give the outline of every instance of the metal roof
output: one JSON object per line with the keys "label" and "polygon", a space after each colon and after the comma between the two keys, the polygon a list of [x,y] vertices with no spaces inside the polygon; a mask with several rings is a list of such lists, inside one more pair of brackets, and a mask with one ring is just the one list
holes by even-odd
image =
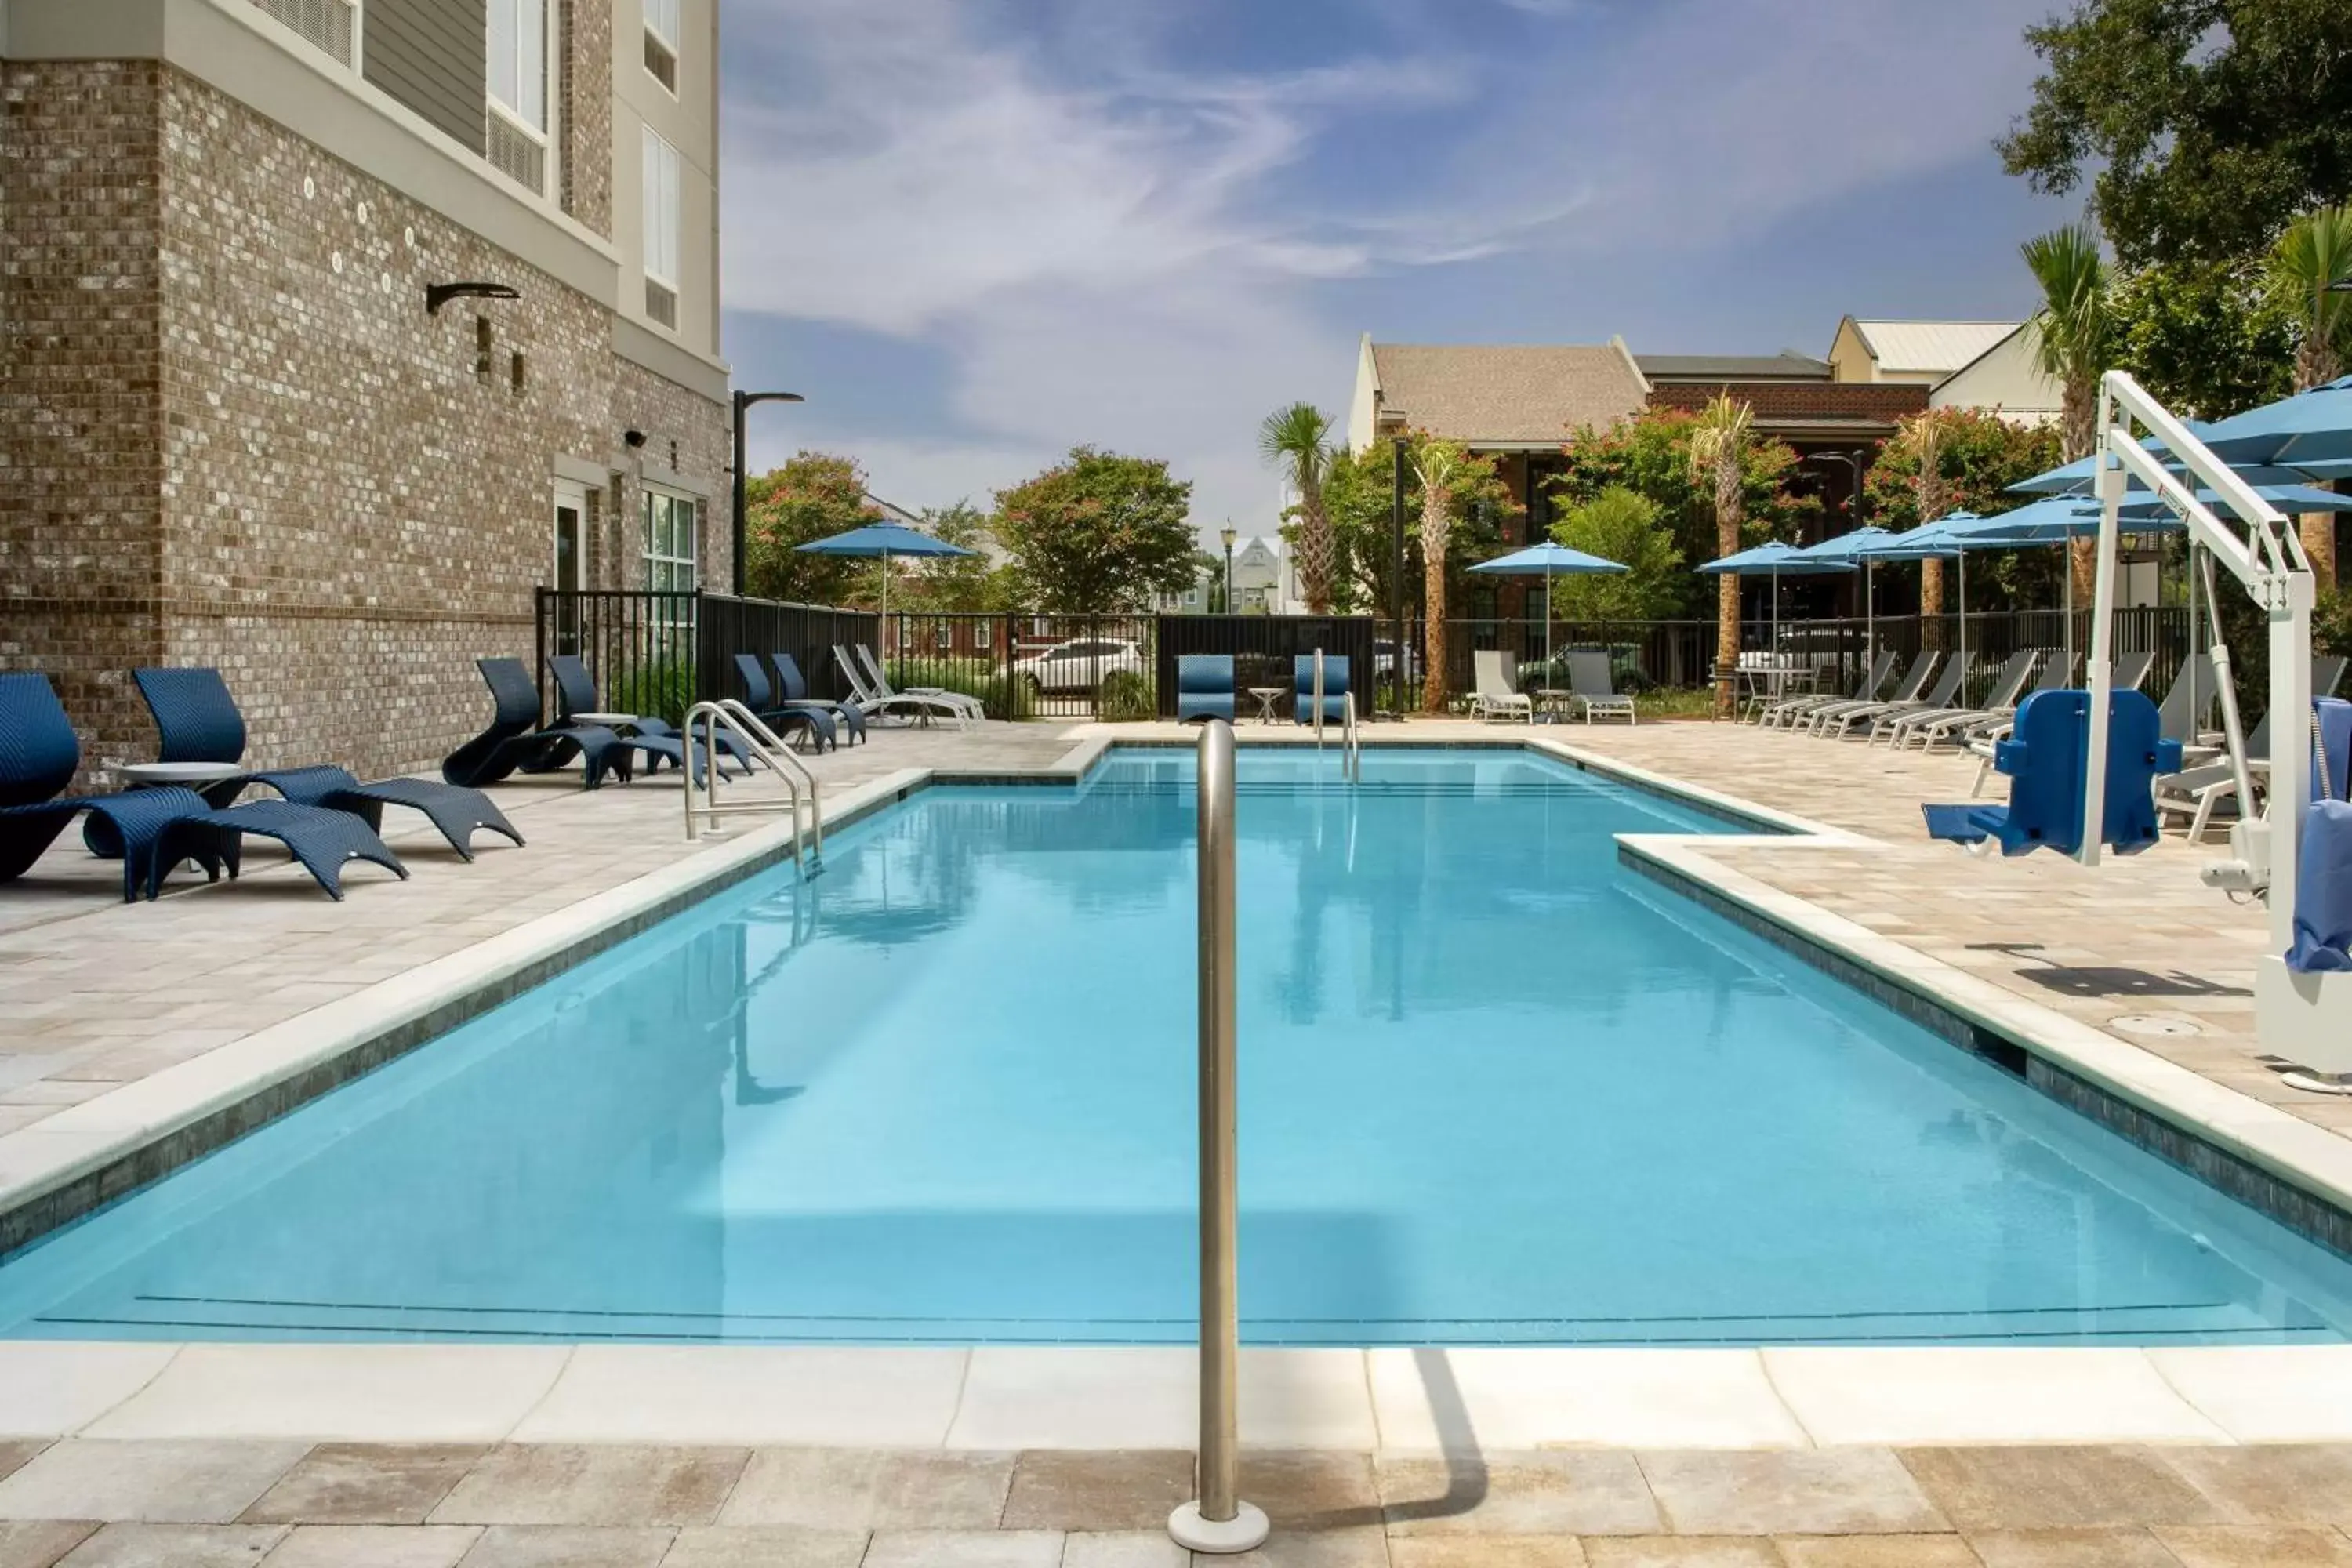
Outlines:
{"label": "metal roof", "polygon": [[2021,322],[1905,321],[1867,321],[1855,319],[1853,325],[1883,372],[1950,373],[1969,364],[2019,329]]}

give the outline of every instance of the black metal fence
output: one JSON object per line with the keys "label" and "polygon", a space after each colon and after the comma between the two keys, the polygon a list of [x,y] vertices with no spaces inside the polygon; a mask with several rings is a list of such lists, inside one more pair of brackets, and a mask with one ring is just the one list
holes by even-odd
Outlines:
{"label": "black metal fence", "polygon": [[1154,667],[1155,617],[1146,615],[1074,615],[948,614],[893,611],[883,647],[894,684],[947,688],[980,698],[992,718],[1148,717]]}
{"label": "black metal fence", "polygon": [[1157,710],[1163,718],[1175,715],[1176,659],[1182,655],[1218,654],[1234,657],[1236,690],[1255,687],[1293,689],[1297,657],[1322,649],[1328,657],[1348,657],[1363,714],[1370,716],[1370,682],[1376,663],[1375,625],[1370,617],[1217,615],[1160,616],[1156,682]]}
{"label": "black metal fence", "polygon": [[607,709],[679,720],[695,700],[743,694],[733,656],[751,653],[766,662],[773,653],[790,653],[819,696],[847,698],[851,687],[831,657],[834,646],[876,642],[877,617],[872,613],[691,592],[541,589],[537,589],[535,608],[536,661],[544,700],[553,712],[553,686],[548,661],[555,654],[580,655],[598,682],[599,700]]}

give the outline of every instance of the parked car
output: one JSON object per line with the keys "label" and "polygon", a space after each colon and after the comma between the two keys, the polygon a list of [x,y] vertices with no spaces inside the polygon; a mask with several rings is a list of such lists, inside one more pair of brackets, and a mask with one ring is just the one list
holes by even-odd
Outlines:
{"label": "parked car", "polygon": [[1123,672],[1147,674],[1145,658],[1139,644],[1132,640],[1097,637],[1068,640],[1014,659],[1012,671],[1038,692],[1092,692],[1108,675]]}
{"label": "parked car", "polygon": [[[1376,676],[1382,679],[1393,677],[1397,667],[1397,645],[1392,639],[1377,639],[1374,643],[1374,665]],[[1418,679],[1421,661],[1418,650],[1408,648],[1405,655],[1404,666],[1408,681]]]}

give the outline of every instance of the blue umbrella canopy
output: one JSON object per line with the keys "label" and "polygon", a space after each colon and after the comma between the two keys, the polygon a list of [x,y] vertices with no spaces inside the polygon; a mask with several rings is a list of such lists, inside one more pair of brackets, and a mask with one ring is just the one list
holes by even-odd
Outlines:
{"label": "blue umbrella canopy", "polygon": [[1700,574],[1772,575],[1794,575],[1849,573],[1856,569],[1852,562],[1813,557],[1804,551],[1773,541],[1696,567]]}
{"label": "blue umbrella canopy", "polygon": [[980,552],[945,542],[927,533],[893,522],[880,521],[795,547],[798,552],[864,557],[926,556],[966,556]]}
{"label": "blue umbrella canopy", "polygon": [[797,552],[883,559],[886,563],[881,584],[881,614],[887,616],[888,559],[901,556],[933,557],[971,556],[981,552],[945,542],[925,532],[893,522],[879,521],[795,547]]}
{"label": "blue umbrella canopy", "polygon": [[1853,553],[1857,560],[1915,561],[1953,558],[1960,553],[1959,530],[1981,521],[1973,511],[1958,510],[1898,533],[1889,534],[1854,548]]}
{"label": "blue umbrella canopy", "polygon": [[1626,565],[1550,542],[1545,542],[1467,568],[1473,573],[1547,576],[1556,574],[1594,574],[1619,573],[1630,570]]}
{"label": "blue umbrella canopy", "polygon": [[1851,564],[1860,562],[1867,547],[1895,536],[1889,531],[1874,526],[1864,526],[1804,548],[1798,552],[1810,560],[1845,563]]}
{"label": "blue umbrella canopy", "polygon": [[2226,462],[2301,467],[2310,463],[2330,463],[2352,459],[2352,375],[2218,422],[2200,432],[2207,446]]}

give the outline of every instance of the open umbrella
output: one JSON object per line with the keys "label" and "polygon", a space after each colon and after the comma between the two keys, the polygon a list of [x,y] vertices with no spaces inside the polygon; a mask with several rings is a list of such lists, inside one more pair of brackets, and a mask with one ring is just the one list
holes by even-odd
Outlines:
{"label": "open umbrella", "polygon": [[1770,654],[1778,654],[1778,616],[1779,580],[1781,575],[1820,575],[1849,573],[1858,569],[1852,562],[1815,559],[1793,546],[1776,542],[1769,542],[1698,566],[1695,570],[1701,574],[1769,575],[1772,579],[1770,595]]}
{"label": "open umbrella", "polygon": [[1799,552],[1809,560],[1862,566],[1865,575],[1865,665],[1874,651],[1874,561],[1864,552],[1868,546],[1895,536],[1887,530],[1874,526],[1864,526],[1805,548]]}
{"label": "open umbrella", "polygon": [[929,534],[894,522],[879,521],[795,547],[797,552],[881,559],[883,563],[880,615],[887,616],[888,561],[895,557],[938,557],[975,555],[978,552],[947,542]]}
{"label": "open umbrella", "polygon": [[2352,375],[2248,411],[2194,431],[2216,455],[2234,466],[2241,463],[2298,467],[2352,459]]}
{"label": "open umbrella", "polygon": [[1980,521],[1977,514],[1962,509],[1911,529],[1858,547],[1855,552],[1857,559],[1917,561],[1953,559],[1958,563],[1958,656],[1964,669],[1967,662],[1966,585],[1965,549],[1959,540],[1958,531]]}
{"label": "open umbrella", "polygon": [[1631,568],[1549,541],[1469,567],[1470,572],[1493,574],[1541,575],[1545,580],[1545,663],[1548,670],[1551,660],[1551,578],[1556,574],[1579,574],[1622,573]]}

